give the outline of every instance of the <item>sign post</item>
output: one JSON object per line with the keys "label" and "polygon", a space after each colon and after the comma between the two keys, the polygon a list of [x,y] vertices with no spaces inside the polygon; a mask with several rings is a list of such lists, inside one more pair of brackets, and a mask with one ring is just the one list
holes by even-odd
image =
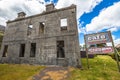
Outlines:
{"label": "sign post", "polygon": [[[88,55],[88,50],[85,37],[84,36],[85,44],[86,53],[87,61],[87,66],[89,70],[89,66]],[[85,36],[86,36],[86,35],[85,34]]]}
{"label": "sign post", "polygon": [[120,66],[117,53],[115,49],[114,43],[112,37],[111,32],[109,30],[110,37],[111,35],[112,42],[113,48],[114,46],[114,51],[117,64],[119,72],[120,72]]}
{"label": "sign post", "polygon": [[[113,52],[111,53],[113,53],[114,51],[116,59],[119,71],[120,73],[120,67],[118,58],[117,54],[115,50],[114,44],[111,34],[111,32],[109,31],[105,32],[91,34],[88,34],[84,35],[84,37],[86,49],[87,63],[89,69],[88,55],[89,54],[105,54]],[[92,47],[89,45],[100,44],[106,44],[108,42],[112,42],[112,46],[98,47]]]}

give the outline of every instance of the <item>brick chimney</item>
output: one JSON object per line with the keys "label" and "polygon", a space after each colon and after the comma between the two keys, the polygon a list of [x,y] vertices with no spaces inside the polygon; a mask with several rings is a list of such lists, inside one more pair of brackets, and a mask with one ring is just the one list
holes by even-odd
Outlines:
{"label": "brick chimney", "polygon": [[54,4],[52,3],[47,5],[46,6],[46,11],[50,11],[54,10]]}
{"label": "brick chimney", "polygon": [[18,13],[18,18],[24,18],[26,15],[27,14],[23,12],[19,12],[21,13]]}

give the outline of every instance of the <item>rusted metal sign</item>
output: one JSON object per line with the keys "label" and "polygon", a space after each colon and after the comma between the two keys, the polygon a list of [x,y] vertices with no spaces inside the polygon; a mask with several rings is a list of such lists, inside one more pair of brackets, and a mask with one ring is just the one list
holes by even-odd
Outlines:
{"label": "rusted metal sign", "polygon": [[[109,30],[108,32],[96,33],[92,34],[88,34],[84,36],[85,44],[87,55],[86,54],[87,58],[87,64],[89,69],[88,55],[89,54],[105,54],[113,52],[115,53],[115,56],[119,71],[120,73],[120,68],[119,59],[117,58],[119,58],[115,50],[114,43],[112,38],[111,33]],[[98,47],[89,47],[94,44],[108,43],[106,42],[111,42],[112,44],[112,46]]]}
{"label": "rusted metal sign", "polygon": [[97,47],[89,48],[88,50],[88,54],[103,54],[110,53],[114,52],[114,51],[113,47],[109,46],[105,46],[107,47]]}
{"label": "rusted metal sign", "polygon": [[99,33],[89,34],[85,35],[85,43],[88,45],[94,44],[98,44],[102,43],[111,42],[112,40],[110,36],[110,32],[103,32]]}

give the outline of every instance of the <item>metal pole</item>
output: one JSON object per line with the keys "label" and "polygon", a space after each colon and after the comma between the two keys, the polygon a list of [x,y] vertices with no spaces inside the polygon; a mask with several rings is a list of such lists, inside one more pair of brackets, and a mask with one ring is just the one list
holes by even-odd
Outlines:
{"label": "metal pole", "polygon": [[86,37],[85,36],[87,35],[84,35],[85,46],[86,52],[87,62],[87,66],[89,70],[89,66],[88,55],[88,51],[86,41]]}
{"label": "metal pole", "polygon": [[114,49],[115,56],[118,68],[118,69],[120,73],[120,67],[119,63],[118,56],[115,49],[114,43],[112,37],[111,32],[109,30],[110,38],[111,36],[112,45]]}
{"label": "metal pole", "polygon": [[89,70],[89,66],[88,55],[88,51],[86,47],[86,52],[87,62],[87,66]]}

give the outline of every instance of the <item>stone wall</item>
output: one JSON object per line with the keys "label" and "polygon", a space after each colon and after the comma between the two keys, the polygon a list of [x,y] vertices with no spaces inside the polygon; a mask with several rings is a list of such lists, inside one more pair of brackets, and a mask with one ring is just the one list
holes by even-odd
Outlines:
{"label": "stone wall", "polygon": [[[81,65],[81,62],[79,62],[80,57],[79,50],[78,34],[76,16],[76,6],[74,5],[70,5],[72,6],[60,9],[52,9],[37,15],[26,17],[23,15],[21,15],[25,17],[19,17],[12,21],[8,21],[7,23],[7,27],[5,31],[5,34],[3,39],[2,48],[0,54],[0,62],[3,63],[23,63],[34,64],[53,65],[73,66]],[[57,55],[57,41],[64,41],[64,51],[65,57],[63,58],[58,58]],[[35,57],[30,57],[31,43],[36,43],[36,46]],[[23,57],[19,57],[20,53],[20,46],[21,44],[25,44],[25,50],[24,55]],[[60,24],[61,19],[65,19],[63,18],[67,19],[67,26],[65,27],[61,27]],[[3,57],[4,50],[4,46],[8,44],[8,48],[6,53],[4,53],[8,55],[4,56]],[[40,32],[40,23],[44,23],[44,31]],[[30,32],[28,36],[28,26],[30,25],[34,26],[30,29]],[[66,28],[68,29],[62,30],[60,29],[62,28]],[[50,4],[49,7],[50,9]],[[53,6],[52,4],[51,6]]]}

